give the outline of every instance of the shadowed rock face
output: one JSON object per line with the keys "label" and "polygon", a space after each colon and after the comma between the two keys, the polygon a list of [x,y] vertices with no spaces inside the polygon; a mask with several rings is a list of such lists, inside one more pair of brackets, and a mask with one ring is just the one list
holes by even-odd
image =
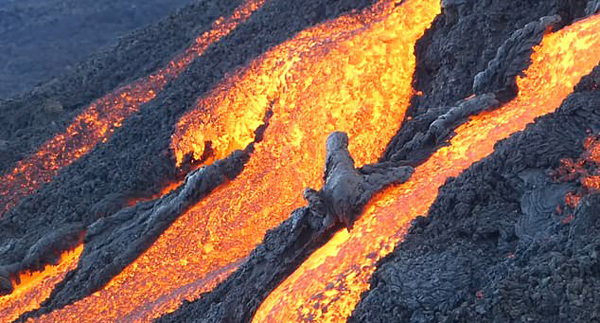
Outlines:
{"label": "shadowed rock face", "polygon": [[9,272],[2,268],[0,268],[0,295],[3,295],[11,293],[14,289],[12,283],[9,278]]}
{"label": "shadowed rock face", "polygon": [[[461,113],[455,114],[451,112],[465,99],[475,95],[475,103],[481,95],[494,95],[496,100],[501,103],[511,99],[516,94],[514,87],[516,74],[530,64],[527,58],[532,46],[538,43],[546,27],[567,25],[576,17],[581,17],[586,4],[585,0],[517,1],[500,1],[450,0],[441,2],[445,6],[442,12],[434,21],[432,26],[418,42],[415,51],[417,63],[413,86],[423,94],[413,97],[407,114],[410,118],[404,119],[401,129],[389,144],[381,161],[404,165],[416,166],[425,159],[444,142],[447,136],[432,136],[434,132],[428,132],[430,126],[434,121],[447,113],[453,116],[460,116],[451,122],[463,122],[465,115],[476,113],[491,106],[483,107],[487,103],[472,106],[467,109],[461,108]],[[563,18],[559,22],[555,21],[557,13]],[[445,132],[437,132],[442,135],[449,134]]]}

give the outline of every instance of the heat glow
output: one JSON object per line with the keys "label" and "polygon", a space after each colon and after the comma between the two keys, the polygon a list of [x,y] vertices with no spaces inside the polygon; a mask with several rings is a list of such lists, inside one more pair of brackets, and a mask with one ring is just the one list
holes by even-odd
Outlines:
{"label": "heat glow", "polygon": [[398,7],[386,1],[362,12],[347,15],[300,32],[293,38],[271,49],[246,67],[231,75],[198,103],[196,109],[183,116],[173,136],[173,148],[180,163],[186,155],[203,156],[206,141],[212,142],[213,158],[221,158],[233,149],[243,147],[253,140],[253,130],[261,124],[266,111],[271,110],[273,114],[264,135],[242,173],[227,185],[221,187],[179,218],[148,250],[116,277],[102,290],[85,299],[35,320],[39,322],[145,322],[176,309],[184,299],[193,300],[229,274],[262,239],[266,231],[288,217],[292,210],[304,204],[301,194],[304,187],[321,185],[325,153],[324,144],[328,134],[335,130],[348,131],[352,144],[350,149],[358,165],[376,161],[398,128],[413,93],[411,82],[415,65],[414,46],[439,10],[439,5],[422,1],[414,1]]}
{"label": "heat glow", "polygon": [[60,260],[57,265],[49,265],[45,267],[43,271],[20,274],[18,283],[15,282],[15,289],[10,295],[0,296],[0,323],[6,323],[11,322],[18,318],[23,313],[39,308],[40,304],[49,296],[55,285],[61,281],[66,275],[70,271],[76,268],[80,256],[83,250],[83,244],[78,247],[62,255]]}
{"label": "heat glow", "polygon": [[572,90],[574,85],[600,62],[600,36],[600,16],[592,16],[545,37],[532,56],[532,64],[526,72],[526,77],[516,79],[519,89],[518,97],[499,109],[476,116],[458,128],[450,146],[441,148],[417,169],[410,181],[399,186],[388,189],[373,200],[350,233],[344,230],[336,234],[330,242],[316,252],[267,298],[255,315],[253,322],[345,322],[360,299],[360,294],[369,288],[369,281],[378,260],[392,251],[395,245],[401,241],[410,223],[416,216],[425,214],[437,195],[438,189],[447,179],[458,175],[471,164],[491,154],[496,142],[522,130],[537,117],[554,111]]}
{"label": "heat glow", "polygon": [[26,159],[19,161],[13,170],[2,177],[0,181],[0,216],[16,205],[20,199],[32,193],[43,184],[50,181],[58,172],[92,150],[98,143],[107,141],[116,129],[120,127],[125,119],[137,112],[142,105],[154,99],[158,93],[162,91],[167,83],[179,76],[195,58],[200,57],[210,45],[227,35],[241,23],[245,22],[266,0],[249,0],[235,11],[233,15],[227,18],[221,17],[213,23],[212,28],[196,39],[193,45],[163,68],[148,77],[137,80],[99,99],[93,103],[68,126],[65,132],[58,134],[42,145],[36,153]]}
{"label": "heat glow", "polygon": [[579,158],[575,160],[571,159],[565,159],[561,160],[561,165],[558,169],[555,174],[559,181],[578,181],[582,187],[575,192],[570,192],[565,197],[566,204],[572,208],[577,207],[582,197],[588,194],[600,192],[600,134],[595,135],[591,135],[585,139],[583,143],[584,151]]}

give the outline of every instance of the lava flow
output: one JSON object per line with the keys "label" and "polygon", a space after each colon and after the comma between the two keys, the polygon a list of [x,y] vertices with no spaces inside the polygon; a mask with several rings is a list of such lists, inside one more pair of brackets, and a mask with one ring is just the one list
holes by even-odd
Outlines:
{"label": "lava flow", "polygon": [[261,7],[265,0],[249,0],[242,5],[229,17],[225,18],[221,17],[213,23],[212,28],[196,39],[193,45],[166,66],[152,75],[138,80],[115,91],[99,99],[93,103],[69,125],[65,131],[57,135],[42,145],[38,151],[28,158],[19,162],[11,172],[4,175],[0,181],[0,216],[16,205],[20,199],[36,190],[41,185],[50,181],[58,173],[60,169],[69,165],[90,151],[100,142],[105,142],[126,118],[137,112],[142,105],[154,99],[158,93],[162,91],[167,83],[175,79],[196,58],[202,55],[205,50],[212,44],[227,35],[241,23],[247,20],[255,11]]}
{"label": "lava flow", "polygon": [[25,312],[37,309],[40,305],[51,293],[55,285],[61,281],[66,275],[70,271],[76,268],[80,256],[83,250],[83,243],[77,248],[62,255],[60,260],[57,265],[48,265],[40,272],[23,273],[19,275],[19,279],[15,284],[15,289],[11,294],[0,297],[0,323],[7,323],[16,319]]}
{"label": "lava flow", "polygon": [[346,230],[336,234],[330,242],[316,252],[268,297],[254,317],[254,322],[343,322],[350,315],[360,298],[360,294],[369,288],[369,280],[379,259],[391,252],[395,245],[402,240],[410,223],[416,216],[425,214],[437,195],[438,189],[447,179],[458,175],[471,164],[491,154],[496,142],[522,130],[537,117],[554,111],[568,95],[581,77],[589,73],[600,61],[600,37],[600,16],[593,16],[544,37],[542,44],[536,47],[532,59],[532,64],[526,72],[527,77],[519,77],[517,81],[519,93],[515,99],[499,109],[473,117],[470,121],[458,127],[450,145],[440,149],[418,168],[409,182],[386,190],[375,198],[349,234]]}
{"label": "lava flow", "polygon": [[[211,288],[237,266],[261,240],[267,230],[288,217],[290,212],[303,204],[301,193],[304,187],[319,187],[322,181],[322,164],[325,159],[323,143],[330,132],[337,130],[348,132],[352,143],[350,149],[358,165],[375,162],[397,130],[413,93],[411,82],[415,66],[414,45],[439,11],[439,1],[408,1],[399,6],[385,1],[359,13],[350,14],[308,29],[264,54],[247,67],[232,75],[198,103],[197,109],[184,116],[173,135],[173,148],[180,163],[185,156],[202,156],[207,142],[222,149],[223,154],[235,147],[241,147],[252,139],[252,131],[267,111],[273,112],[262,141],[257,144],[250,160],[240,175],[226,186],[221,187],[175,221],[150,248],[101,290],[89,297],[40,318],[38,322],[139,322],[148,321],[176,309],[184,299],[192,300]],[[222,153],[212,152],[217,158]]]}

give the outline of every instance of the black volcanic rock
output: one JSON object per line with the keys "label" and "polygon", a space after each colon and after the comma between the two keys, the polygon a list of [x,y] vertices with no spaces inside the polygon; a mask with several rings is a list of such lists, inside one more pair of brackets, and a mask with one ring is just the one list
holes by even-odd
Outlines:
{"label": "black volcanic rock", "polygon": [[[177,169],[169,147],[174,126],[184,112],[194,108],[197,99],[209,91],[229,73],[244,66],[271,48],[287,40],[306,28],[356,9],[360,10],[372,4],[373,0],[354,0],[334,1],[311,0],[300,3],[268,1],[247,20],[225,37],[211,46],[174,80],[152,101],[142,106],[139,112],[123,122],[108,141],[99,144],[91,151],[60,172],[51,182],[44,185],[0,218],[0,250],[7,248],[7,252],[0,253],[0,267],[21,263],[29,249],[43,239],[52,229],[78,224],[84,230],[103,217],[109,217],[121,207],[125,206],[121,197],[148,197],[160,192],[161,184],[178,179],[181,170]],[[90,101],[131,79],[146,75],[168,61],[175,53],[183,50],[219,16],[229,16],[241,1],[231,1],[212,3],[204,2],[188,7],[160,23],[126,37],[127,42],[99,54],[74,72],[54,82],[47,83],[36,91],[8,101],[1,101],[11,106],[0,107],[0,122],[9,126],[1,128],[0,138],[10,137],[9,146],[29,145],[29,138],[38,145],[65,125],[69,118],[65,117],[65,123],[46,132],[39,132],[38,128],[48,123],[34,125],[33,118],[37,112],[37,102],[45,102],[50,98],[57,101],[66,110],[73,109],[73,114],[81,112]],[[11,163],[23,157],[18,149],[11,149],[4,170],[9,171]],[[220,8],[208,11],[206,6]],[[53,254],[63,251],[54,249]]]}
{"label": "black volcanic rock", "polygon": [[[76,115],[80,113],[94,100],[125,84],[149,74],[168,62],[173,56],[180,52],[204,31],[209,29],[214,21],[221,16],[229,16],[243,0],[227,0],[225,1],[194,1],[179,11],[154,24],[120,37],[117,43],[95,53],[85,60],[73,66],[49,80],[41,79],[36,81],[44,81],[31,90],[0,101],[0,140],[6,140],[10,146],[10,154],[0,153],[0,173],[8,172],[15,162],[34,152],[36,148],[57,132],[64,130]],[[59,113],[48,113],[46,107],[50,101],[61,105],[64,110]],[[76,10],[60,8],[55,10]],[[178,0],[173,3],[184,3]],[[104,1],[97,5],[103,6]]]}
{"label": "black volcanic rock", "polygon": [[111,44],[120,36],[133,30],[155,22],[168,13],[189,2],[189,0],[136,0],[130,1],[108,0],[101,1],[89,0],[72,1],[58,0],[8,0],[0,2],[0,62],[2,62],[0,77],[0,97],[6,97],[31,88],[36,84],[58,74],[68,66],[86,57],[99,49]]}
{"label": "black volcanic rock", "polygon": [[[514,97],[514,78],[520,71],[528,66],[527,56],[532,46],[541,40],[543,29],[551,26],[569,24],[574,17],[584,16],[585,1],[556,0],[546,1],[509,1],[489,0],[485,1],[463,0],[447,2],[448,7],[434,21],[431,27],[417,43],[415,50],[417,61],[413,84],[414,88],[422,93],[413,97],[407,115],[399,131],[389,144],[381,161],[414,166],[418,164],[440,146],[440,140],[432,137],[427,132],[429,125],[456,106],[457,102],[476,94],[494,93],[500,102],[506,102]],[[543,17],[553,16],[565,10],[569,11],[570,17],[564,16],[558,23],[555,17],[539,20]]]}
{"label": "black volcanic rock", "polygon": [[[574,184],[552,182],[548,170],[558,167],[560,159],[577,157],[583,149],[582,142],[589,130],[596,132],[600,130],[600,91],[589,85],[600,80],[600,65],[590,76],[585,77],[556,113],[538,119],[537,123],[497,145],[495,153],[472,167],[442,187],[436,201],[430,209],[427,223],[418,230],[413,229],[391,255],[381,261],[371,281],[372,289],[365,293],[349,322],[563,322],[591,322],[599,317],[600,282],[597,278],[600,267],[597,256],[600,245],[600,225],[595,214],[600,206],[598,196],[587,197],[575,212],[573,222],[562,221],[569,215],[557,212],[558,205],[563,209],[564,195]],[[459,199],[467,191],[473,198],[464,201]],[[455,267],[453,258],[469,264]]]}
{"label": "black volcanic rock", "polygon": [[308,201],[312,209],[320,209],[321,213],[327,214],[326,223],[342,223],[349,231],[352,227],[354,222],[375,193],[392,184],[399,184],[405,182],[415,170],[411,167],[392,167],[386,168],[367,165],[360,170],[355,168],[354,161],[348,150],[348,137],[346,133],[340,132],[334,132],[327,138],[327,153],[326,157],[323,188],[318,191],[308,188],[304,192],[304,198]]}

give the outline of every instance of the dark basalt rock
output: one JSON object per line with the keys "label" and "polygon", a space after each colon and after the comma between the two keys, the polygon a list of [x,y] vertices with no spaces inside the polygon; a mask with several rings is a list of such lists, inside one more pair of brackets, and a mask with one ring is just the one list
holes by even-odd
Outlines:
{"label": "dark basalt rock", "polygon": [[[576,0],[572,5],[566,0],[540,1],[500,1],[496,0],[478,1],[471,0],[457,1],[443,1],[445,7],[441,13],[434,21],[432,26],[417,43],[415,50],[417,62],[413,85],[421,94],[413,97],[406,119],[402,123],[401,129],[389,144],[381,161],[402,165],[416,166],[442,145],[446,138],[433,137],[426,132],[434,121],[450,111],[464,100],[474,95],[493,94],[501,104],[513,98],[516,93],[514,88],[515,76],[530,64],[528,58],[532,46],[540,41],[545,29],[551,26],[557,28],[571,22],[574,18],[582,16],[586,4]],[[563,13],[561,20],[556,22],[558,11]],[[570,17],[564,14],[568,10]]]}
{"label": "dark basalt rock", "polygon": [[[193,61],[186,71],[171,83],[151,102],[142,106],[139,112],[123,122],[107,142],[99,144],[87,154],[65,168],[50,182],[41,187],[0,218],[0,250],[14,241],[20,242],[11,246],[10,252],[0,253],[0,267],[20,262],[24,259],[29,249],[54,229],[81,223],[84,230],[103,217],[109,217],[125,205],[119,196],[147,198],[159,193],[161,184],[179,179],[183,170],[177,169],[169,148],[173,129],[182,114],[196,107],[195,103],[198,98],[209,91],[229,73],[243,66],[274,46],[280,44],[301,31],[320,22],[372,5],[373,0],[347,0],[331,2],[311,0],[302,2],[268,1],[245,22],[241,24],[226,37],[209,47],[202,56]],[[66,110],[75,105],[79,114],[91,100],[107,92],[125,80],[122,75],[144,76],[169,60],[174,52],[181,51],[196,37],[209,27],[217,17],[230,15],[242,1],[233,0],[209,4],[201,3],[179,12],[165,21],[146,30],[147,34],[141,31],[127,39],[129,45],[123,44],[99,54],[75,73],[55,84],[48,84],[41,90],[4,103],[11,104],[10,108],[0,107],[0,123],[11,126],[0,128],[11,139],[8,144],[17,146],[34,137],[39,145],[47,138],[27,122],[37,112],[30,105],[51,98],[58,100]],[[21,128],[22,135],[16,136],[13,132]],[[119,57],[126,54],[127,60],[121,61]],[[18,149],[10,153],[20,154]]]}
{"label": "dark basalt rock", "polygon": [[[574,187],[575,183],[556,183],[551,180],[548,171],[557,167],[561,158],[576,158],[583,150],[582,141],[590,133],[600,131],[600,92],[594,85],[600,78],[600,65],[590,76],[585,77],[556,113],[538,119],[537,123],[497,145],[495,153],[447,183],[430,209],[426,223],[413,228],[392,254],[381,261],[371,281],[372,289],[364,294],[349,322],[592,322],[600,317],[600,285],[597,253],[600,248],[600,226],[596,215],[600,200],[595,195],[584,199],[573,215],[573,221],[565,221],[569,215],[558,211],[564,209],[564,194]],[[461,267],[445,265],[448,259],[464,258],[470,265]],[[452,285],[453,293],[446,293],[445,275],[460,280]],[[433,254],[438,262],[430,261]]]}
{"label": "dark basalt rock", "polygon": [[[0,278],[4,278],[2,285],[11,284],[10,277],[17,277],[19,273],[26,271],[38,271],[43,269],[46,264],[57,264],[63,250],[69,250],[75,248],[80,241],[84,230],[83,225],[79,223],[75,223],[57,228],[49,232],[28,249],[23,259],[13,263],[0,266]],[[19,244],[19,240],[13,239],[6,243],[7,248],[6,252],[12,252]],[[0,288],[0,295],[11,293],[14,288]]]}
{"label": "dark basalt rock", "polygon": [[51,295],[39,310],[28,313],[20,317],[19,321],[45,313],[51,309],[57,309],[91,294],[106,285],[111,279],[139,256],[184,212],[209,194],[216,188],[225,182],[234,179],[243,169],[250,156],[249,152],[238,150],[226,158],[218,161],[209,166],[203,167],[189,174],[184,183],[175,191],[161,198],[152,201],[139,203],[135,206],[127,208],[99,220],[90,226],[84,238],[85,247],[76,269],[68,274],[65,279],[55,287]]}
{"label": "dark basalt rock", "polygon": [[318,192],[312,189],[305,189],[304,198],[310,203],[310,207],[328,215],[327,223],[342,223],[350,231],[355,220],[362,212],[367,203],[375,193],[392,184],[399,184],[405,182],[415,170],[411,167],[393,167],[387,168],[365,167],[362,172],[355,168],[354,161],[348,150],[348,135],[341,132],[334,132],[327,138],[327,151],[324,176],[324,187]]}
{"label": "dark basalt rock", "polygon": [[40,82],[56,75],[73,63],[85,58],[92,53],[117,41],[117,38],[138,28],[154,23],[167,14],[188,3],[190,0],[136,0],[124,2],[116,0],[106,0],[100,3],[93,0],[85,0],[74,2],[62,0],[29,0],[13,1],[9,0],[0,2],[0,34],[2,38],[0,45],[0,62],[2,62],[2,71],[0,75],[0,97],[8,97],[22,91],[29,90]]}
{"label": "dark basalt rock", "polygon": [[[141,28],[121,37],[105,49],[89,43],[74,50],[70,55],[78,55],[85,51],[92,55],[88,58],[80,55],[78,59],[86,59],[63,71],[55,70],[59,74],[36,71],[36,82],[40,82],[34,89],[12,96],[0,102],[0,139],[10,141],[11,154],[0,154],[0,173],[8,172],[15,162],[34,152],[42,144],[56,133],[65,129],[75,116],[80,113],[94,100],[125,84],[149,74],[160,66],[165,64],[205,30],[209,29],[214,20],[221,16],[229,16],[243,0],[225,0],[223,1],[193,1],[182,9],[147,27]],[[74,11],[75,15],[84,13],[78,10],[77,6],[93,6],[87,9],[92,11],[111,4],[106,1],[92,5],[96,1],[80,1],[77,5],[68,9],[48,3],[62,0],[29,0],[39,6],[38,10],[48,7],[42,16],[62,15],[69,11]],[[84,33],[88,31],[84,28],[75,38],[66,37],[70,43],[82,36],[89,41],[96,37],[108,37],[106,33],[98,32],[98,26],[93,25],[95,35],[86,38]],[[49,111],[46,107],[50,100],[63,106],[61,114]],[[27,21],[34,20],[34,24],[44,24],[49,22],[23,17]],[[184,5],[186,1],[176,0],[169,5]],[[108,14],[114,19],[120,11],[116,10]],[[100,50],[94,53],[88,51],[89,45]],[[23,34],[7,36],[8,38],[23,37]],[[36,37],[37,33],[33,33],[26,38]],[[143,6],[159,1],[152,0]],[[69,24],[69,19],[65,19],[62,23]],[[20,7],[26,6],[26,3],[21,3]],[[53,62],[45,62],[39,64],[50,64]],[[18,25],[25,29],[27,25]],[[123,23],[132,22],[124,19]],[[66,30],[66,34],[74,30]],[[51,69],[58,68],[59,64]]]}

